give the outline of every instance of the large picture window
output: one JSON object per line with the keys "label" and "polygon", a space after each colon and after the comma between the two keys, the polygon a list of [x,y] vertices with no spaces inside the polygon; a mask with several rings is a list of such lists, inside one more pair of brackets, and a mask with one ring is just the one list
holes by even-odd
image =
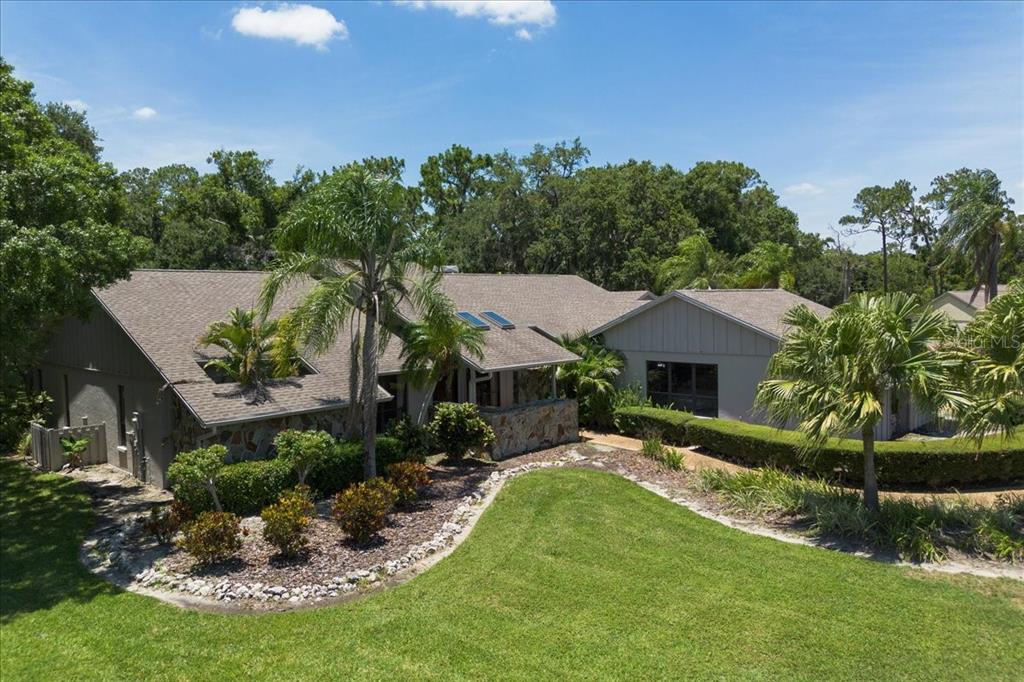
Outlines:
{"label": "large picture window", "polygon": [[688,411],[700,416],[718,417],[718,366],[713,364],[682,363],[655,361],[648,361],[647,366],[647,395],[655,405]]}

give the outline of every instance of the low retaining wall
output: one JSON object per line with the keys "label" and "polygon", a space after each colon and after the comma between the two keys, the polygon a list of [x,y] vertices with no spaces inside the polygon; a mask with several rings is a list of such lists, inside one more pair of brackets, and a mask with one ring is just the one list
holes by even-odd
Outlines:
{"label": "low retaining wall", "polygon": [[574,399],[544,401],[498,410],[481,410],[481,416],[495,432],[496,440],[491,450],[491,455],[496,461],[521,453],[579,440],[578,407]]}

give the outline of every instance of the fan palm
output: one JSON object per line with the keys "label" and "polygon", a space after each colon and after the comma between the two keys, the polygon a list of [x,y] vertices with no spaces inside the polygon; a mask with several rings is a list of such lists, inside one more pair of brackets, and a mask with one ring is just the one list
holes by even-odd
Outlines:
{"label": "fan palm", "polygon": [[809,449],[822,446],[828,439],[859,432],[863,443],[865,506],[878,510],[878,494],[874,460],[874,427],[884,418],[883,403],[885,393],[908,393],[921,405],[947,404],[959,399],[947,382],[944,358],[934,347],[952,332],[946,316],[920,305],[916,297],[899,292],[876,297],[860,294],[834,309],[826,319],[819,318],[802,304],[788,312],[783,321],[791,327],[769,365],[768,378],[759,384],[756,404],[780,424],[793,417],[800,420],[799,429],[808,437]]}
{"label": "fan palm", "polygon": [[561,342],[564,347],[579,356],[581,360],[559,366],[556,372],[556,379],[563,387],[568,397],[576,398],[579,406],[580,420],[586,423],[599,423],[606,421],[615,392],[614,381],[621,373],[625,364],[621,353],[607,348],[584,332],[576,336],[566,335],[562,337]]}
{"label": "fan palm", "polygon": [[290,314],[301,340],[317,352],[325,352],[343,330],[349,330],[352,361],[349,390],[352,405],[362,407],[359,425],[364,441],[364,474],[368,479],[376,476],[376,426],[378,378],[377,358],[390,339],[390,331],[399,325],[398,308],[403,301],[421,304],[415,265],[423,259],[422,241],[414,223],[416,200],[398,180],[396,172],[378,172],[377,164],[351,164],[328,175],[285,216],[279,227],[279,246],[281,254],[265,282],[262,295],[263,309],[268,309],[283,288],[294,281],[314,281]]}
{"label": "fan palm", "polygon": [[198,340],[201,346],[215,346],[221,348],[225,355],[210,359],[204,365],[204,369],[216,369],[244,388],[251,396],[252,401],[259,402],[265,399],[265,384],[268,380],[296,375],[298,368],[298,356],[295,341],[290,322],[286,317],[276,320],[268,320],[256,310],[237,308],[230,310],[228,320],[213,322]]}
{"label": "fan palm", "polygon": [[980,440],[988,432],[999,431],[1008,436],[1024,423],[1024,280],[1018,280],[1011,284],[1007,292],[997,297],[968,324],[953,344],[953,354],[959,362],[954,369],[954,377],[957,384],[970,399],[962,408],[959,415],[961,427],[966,433]]}
{"label": "fan palm", "polygon": [[[469,325],[458,317],[449,298],[435,294],[430,307],[421,320],[408,326],[402,335],[404,343],[402,353],[404,370],[413,385],[428,389],[426,395],[430,396],[440,381],[446,379],[448,396],[452,394],[451,382],[461,357],[483,358],[484,334],[482,330]],[[424,423],[430,400],[424,399],[415,422],[420,425]]]}
{"label": "fan palm", "polygon": [[998,266],[1001,247],[1011,230],[1014,217],[1010,209],[1012,202],[1002,188],[998,176],[990,170],[970,170],[965,168],[935,179],[929,198],[937,209],[946,212],[940,244],[950,249],[952,255],[970,259],[976,283],[972,299],[983,288],[985,303],[996,295],[999,283]]}

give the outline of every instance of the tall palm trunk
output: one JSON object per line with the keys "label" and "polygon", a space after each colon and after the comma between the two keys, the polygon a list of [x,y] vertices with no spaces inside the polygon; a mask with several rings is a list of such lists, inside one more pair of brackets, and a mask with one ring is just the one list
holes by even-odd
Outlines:
{"label": "tall palm trunk", "polygon": [[991,242],[988,260],[987,285],[985,293],[985,303],[988,304],[992,298],[996,296],[998,289],[998,264],[1001,242],[1001,238],[997,235]]}
{"label": "tall palm trunk", "polygon": [[873,511],[878,511],[880,507],[877,481],[875,469],[874,455],[875,446],[873,425],[865,425],[862,429],[864,468],[864,480],[863,487],[864,503],[867,508]]}
{"label": "tall palm trunk", "polygon": [[369,480],[376,477],[376,432],[378,371],[377,364],[377,293],[374,286],[365,314],[362,348],[362,388],[361,393],[363,404],[363,436],[365,452],[363,466],[365,479]]}

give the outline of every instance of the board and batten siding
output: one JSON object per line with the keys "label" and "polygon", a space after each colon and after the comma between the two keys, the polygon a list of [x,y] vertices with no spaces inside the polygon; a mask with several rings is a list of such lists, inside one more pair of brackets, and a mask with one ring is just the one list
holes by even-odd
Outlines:
{"label": "board and batten siding", "polygon": [[120,441],[118,405],[123,392],[125,431],[133,431],[132,412],[140,412],[143,418],[144,446],[151,463],[148,473],[150,481],[159,486],[164,486],[163,473],[172,456],[169,436],[172,426],[170,405],[171,391],[163,391],[164,380],[127,334],[101,306],[95,306],[86,320],[70,317],[62,321],[51,338],[39,370],[43,389],[54,399],[50,424],[56,426],[80,426],[85,418],[91,424],[106,424],[107,462],[125,469],[132,469]]}
{"label": "board and batten siding", "polygon": [[646,393],[646,362],[651,361],[686,362],[718,365],[719,417],[759,423],[764,420],[753,408],[757,385],[764,378],[769,360],[778,348],[778,342],[731,319],[678,298],[669,298],[604,331],[603,336],[606,345],[622,352],[626,360],[626,367],[619,380],[620,385],[638,383]]}

